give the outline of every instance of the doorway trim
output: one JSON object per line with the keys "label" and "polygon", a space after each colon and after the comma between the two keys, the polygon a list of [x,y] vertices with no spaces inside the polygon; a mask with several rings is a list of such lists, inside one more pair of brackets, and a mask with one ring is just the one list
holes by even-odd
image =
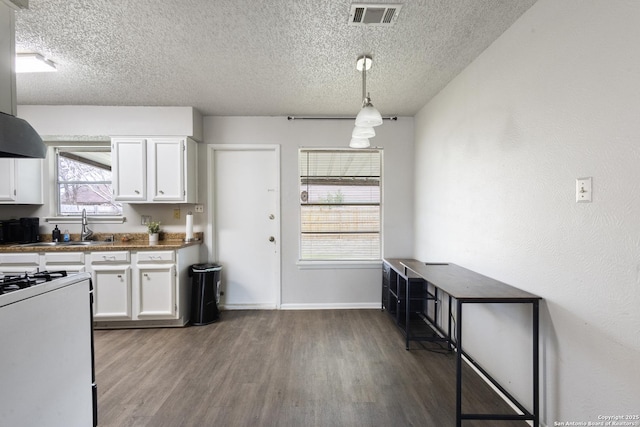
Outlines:
{"label": "doorway trim", "polygon": [[281,243],[281,194],[280,190],[281,186],[280,178],[281,174],[280,155],[280,145],[276,144],[207,144],[207,216],[206,236],[205,240],[208,248],[208,259],[216,260],[218,252],[217,239],[215,235],[216,225],[216,219],[214,214],[216,206],[214,190],[216,189],[214,163],[216,151],[271,151],[275,157],[277,177],[275,177],[277,199],[276,206],[276,220],[277,235],[275,243],[277,254],[277,262],[275,268],[275,276],[276,296],[275,309],[280,309],[282,297],[282,289],[281,268],[282,262]]}

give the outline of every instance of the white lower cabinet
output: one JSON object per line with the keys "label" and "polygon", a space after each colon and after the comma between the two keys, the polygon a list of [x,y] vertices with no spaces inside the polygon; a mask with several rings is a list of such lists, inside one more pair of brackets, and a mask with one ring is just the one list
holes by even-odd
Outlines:
{"label": "white lower cabinet", "polygon": [[145,327],[162,326],[184,326],[190,321],[191,296],[192,290],[191,279],[188,273],[191,265],[199,263],[199,247],[195,245],[173,250],[116,251],[84,252],[0,253],[0,270],[6,273],[31,273],[41,270],[55,271],[64,270],[70,273],[83,272],[91,272],[94,291],[94,303],[93,307],[94,325],[99,328]]}
{"label": "white lower cabinet", "polygon": [[103,328],[170,326],[183,326],[188,324],[190,313],[191,281],[187,274],[190,266],[199,262],[199,246],[190,246],[176,250],[170,250],[90,253],[90,267],[93,273],[95,294],[94,321],[96,327]]}
{"label": "white lower cabinet", "polygon": [[176,265],[174,259],[174,251],[160,251],[156,252],[140,252],[136,254],[137,262],[135,268],[136,311],[135,315],[137,319],[176,319],[178,315],[176,280]]}
{"label": "white lower cabinet", "polygon": [[89,255],[89,265],[92,275],[94,290],[94,320],[132,320],[131,275],[130,253],[123,251],[118,252],[94,252]]}

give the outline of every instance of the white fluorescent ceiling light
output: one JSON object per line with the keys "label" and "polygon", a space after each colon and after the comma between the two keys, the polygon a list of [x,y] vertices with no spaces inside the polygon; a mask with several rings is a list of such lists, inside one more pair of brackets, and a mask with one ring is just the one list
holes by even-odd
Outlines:
{"label": "white fluorescent ceiling light", "polygon": [[57,70],[55,63],[45,58],[41,55],[37,53],[20,53],[16,55],[16,73],[48,72],[56,72]]}

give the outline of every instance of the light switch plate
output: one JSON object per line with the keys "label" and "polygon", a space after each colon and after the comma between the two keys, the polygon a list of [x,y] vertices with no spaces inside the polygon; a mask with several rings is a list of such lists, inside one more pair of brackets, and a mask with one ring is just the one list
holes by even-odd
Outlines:
{"label": "light switch plate", "polygon": [[576,202],[583,203],[592,201],[592,177],[587,177],[585,178],[580,178],[576,179]]}
{"label": "light switch plate", "polygon": [[149,215],[141,215],[141,225],[147,225],[151,220],[151,216]]}

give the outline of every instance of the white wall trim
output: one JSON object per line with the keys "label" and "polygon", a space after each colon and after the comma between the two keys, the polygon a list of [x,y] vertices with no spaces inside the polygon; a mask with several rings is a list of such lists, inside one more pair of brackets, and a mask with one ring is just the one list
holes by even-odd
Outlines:
{"label": "white wall trim", "polygon": [[313,261],[299,260],[296,264],[299,269],[305,269],[309,270],[320,269],[381,269],[382,265],[382,260],[368,261]]}
{"label": "white wall trim", "polygon": [[347,309],[381,309],[381,302],[373,302],[369,303],[322,303],[300,304],[282,304],[279,309],[286,310],[324,310]]}
{"label": "white wall trim", "polygon": [[220,305],[220,309],[229,311],[238,310],[275,310],[279,307],[273,304],[229,304],[225,305]]}

